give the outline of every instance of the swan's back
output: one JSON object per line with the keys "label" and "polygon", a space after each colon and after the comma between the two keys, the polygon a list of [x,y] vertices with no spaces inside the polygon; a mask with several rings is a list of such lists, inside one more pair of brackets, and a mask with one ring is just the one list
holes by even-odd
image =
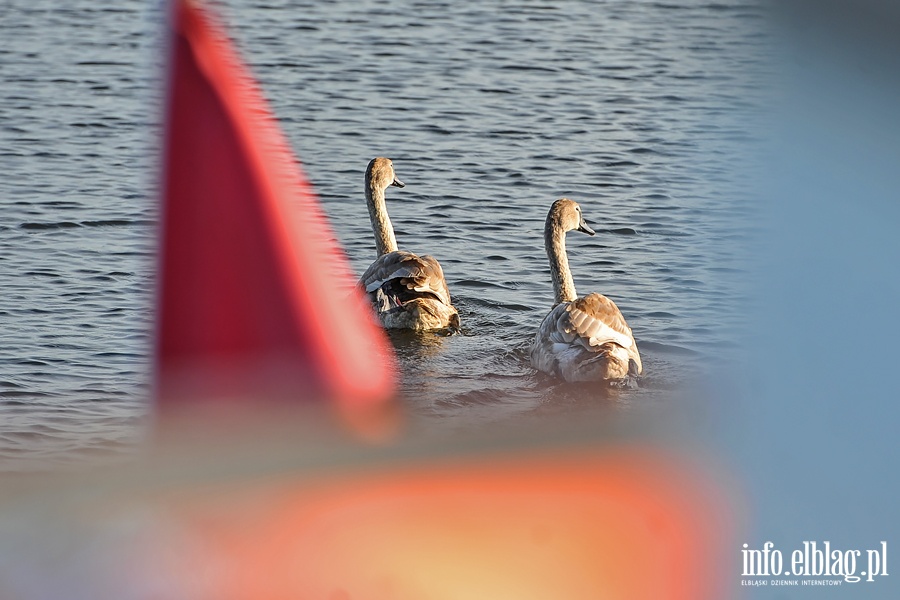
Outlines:
{"label": "swan's back", "polygon": [[448,305],[451,303],[448,289],[441,266],[436,259],[429,255],[419,256],[407,251],[396,251],[379,257],[360,278],[359,284],[368,294],[391,281],[396,281],[411,291],[424,295],[429,295]]}
{"label": "swan's back", "polygon": [[359,285],[370,298],[383,325],[388,328],[396,328],[421,330],[459,327],[458,313],[452,305],[450,295],[441,266],[436,259],[428,255],[419,256],[403,250],[382,255],[369,267],[359,280]]}
{"label": "swan's back", "polygon": [[537,332],[531,355],[533,366],[542,371],[556,375],[568,381],[585,381],[619,379],[640,374],[642,370],[641,358],[631,330],[621,312],[612,300],[598,293],[593,293],[570,302],[560,303],[550,311]]}

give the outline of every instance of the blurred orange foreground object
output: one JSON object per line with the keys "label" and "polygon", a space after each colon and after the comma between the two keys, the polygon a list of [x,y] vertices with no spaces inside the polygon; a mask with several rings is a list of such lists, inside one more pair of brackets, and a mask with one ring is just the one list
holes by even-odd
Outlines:
{"label": "blurred orange foreground object", "polygon": [[161,253],[156,350],[156,397],[163,416],[186,406],[242,406],[263,401],[324,400],[357,419],[371,409],[387,406],[394,387],[391,352],[384,335],[368,316],[369,309],[354,289],[349,267],[311,190],[265,102],[225,34],[206,9],[197,0],[173,0],[164,168]]}
{"label": "blurred orange foreground object", "polygon": [[[536,455],[392,469],[388,472],[332,476],[318,482],[258,481],[206,487],[202,492],[182,492],[159,503],[169,522],[153,530],[168,532],[142,545],[149,556],[136,561],[164,577],[183,598],[215,598],[225,600],[291,599],[356,600],[530,600],[696,600],[724,598],[730,523],[722,510],[725,505],[700,476],[681,465],[636,449],[604,455],[589,449],[574,453]],[[170,565],[159,565],[159,556],[165,556]]]}

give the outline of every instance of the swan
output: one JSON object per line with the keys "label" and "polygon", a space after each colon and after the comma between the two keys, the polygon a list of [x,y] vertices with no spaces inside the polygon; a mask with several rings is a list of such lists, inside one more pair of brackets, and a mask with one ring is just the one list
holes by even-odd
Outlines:
{"label": "swan", "polygon": [[613,301],[598,293],[577,297],[565,247],[566,231],[577,230],[593,236],[595,232],[586,224],[579,204],[567,198],[561,198],[552,204],[546,220],[544,234],[546,251],[549,259],[555,294],[555,305],[541,323],[531,350],[531,360],[534,368],[570,382],[583,381],[615,380],[638,375],[642,372],[642,363],[634,337],[621,312]]}
{"label": "swan", "polygon": [[395,175],[392,160],[382,157],[371,159],[366,171],[365,193],[376,245],[378,257],[361,277],[358,284],[368,296],[383,327],[387,329],[408,329],[420,331],[446,329],[459,330],[459,314],[453,306],[441,266],[436,259],[428,255],[419,256],[407,251],[398,250],[393,228],[386,209],[385,190],[393,185],[401,188],[406,186]]}

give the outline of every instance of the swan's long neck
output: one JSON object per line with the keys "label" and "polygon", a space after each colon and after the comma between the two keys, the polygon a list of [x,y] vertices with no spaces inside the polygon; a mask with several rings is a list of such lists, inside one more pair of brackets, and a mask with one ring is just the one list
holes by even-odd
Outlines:
{"label": "swan's long neck", "polygon": [[378,256],[393,252],[398,249],[393,228],[387,212],[384,190],[371,184],[373,182],[367,182],[366,189],[366,199],[375,239]]}
{"label": "swan's long neck", "polygon": [[565,231],[549,218],[545,227],[545,246],[549,260],[555,295],[555,303],[570,302],[576,299],[577,295],[572,275],[569,266],[565,244]]}

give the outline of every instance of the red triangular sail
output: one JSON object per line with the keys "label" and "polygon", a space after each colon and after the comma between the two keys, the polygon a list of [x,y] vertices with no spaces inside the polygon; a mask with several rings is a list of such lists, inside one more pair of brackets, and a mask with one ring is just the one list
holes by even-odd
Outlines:
{"label": "red triangular sail", "polygon": [[318,202],[262,96],[223,31],[205,8],[195,0],[174,0],[164,161],[162,227],[156,349],[156,397],[162,410],[199,401],[278,399],[327,399],[349,410],[383,404],[392,392],[394,382],[386,338],[368,316],[360,294],[350,292],[353,284],[347,260],[335,242]]}

